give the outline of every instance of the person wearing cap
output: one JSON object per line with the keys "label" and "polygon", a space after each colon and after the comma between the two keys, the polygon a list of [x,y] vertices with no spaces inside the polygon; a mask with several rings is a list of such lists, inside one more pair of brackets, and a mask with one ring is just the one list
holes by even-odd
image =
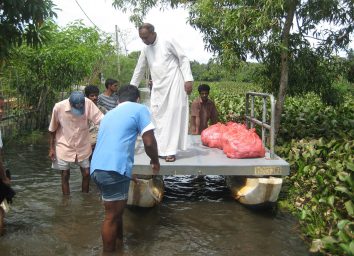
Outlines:
{"label": "person wearing cap", "polygon": [[55,104],[52,113],[52,115],[49,127],[50,137],[50,143],[49,156],[52,161],[52,168],[61,171],[61,177],[62,191],[63,195],[69,195],[70,193],[69,181],[70,175],[70,163],[77,163],[80,167],[82,178],[82,192],[88,192],[89,190],[90,175],[89,170],[90,165],[89,158],[92,152],[90,140],[88,120],[98,125],[104,115],[91,100],[86,98],[82,92],[75,91],[71,93],[69,98]]}

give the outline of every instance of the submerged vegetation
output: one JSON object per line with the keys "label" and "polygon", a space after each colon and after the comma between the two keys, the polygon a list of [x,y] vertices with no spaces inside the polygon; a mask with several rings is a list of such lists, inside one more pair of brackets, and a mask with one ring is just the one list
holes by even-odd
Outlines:
{"label": "submerged vegetation", "polygon": [[[343,96],[344,102],[339,106],[326,106],[317,95],[310,93],[303,96],[287,97],[281,124],[281,129],[277,141],[276,153],[290,163],[291,171],[290,175],[285,178],[283,189],[284,196],[279,205],[289,210],[298,217],[305,237],[311,244],[311,251],[331,255],[354,255],[354,141],[354,98],[352,93],[349,89]],[[211,87],[210,97],[214,100],[220,114],[220,118],[222,122],[243,120],[245,104],[245,91],[260,91],[257,86],[244,83],[230,82],[221,82],[219,83],[209,83]],[[347,89],[352,85],[347,84]]]}

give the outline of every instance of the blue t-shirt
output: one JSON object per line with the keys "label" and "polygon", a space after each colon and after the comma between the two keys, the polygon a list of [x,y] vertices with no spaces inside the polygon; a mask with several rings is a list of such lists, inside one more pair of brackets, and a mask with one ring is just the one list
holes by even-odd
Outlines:
{"label": "blue t-shirt", "polygon": [[107,113],[101,121],[98,134],[97,141],[91,162],[90,172],[91,174],[97,169],[99,170],[114,171],[126,176],[131,177],[131,173],[134,161],[134,154],[137,135],[145,132],[154,128],[151,122],[151,116],[146,106],[133,102],[123,102],[115,108]]}

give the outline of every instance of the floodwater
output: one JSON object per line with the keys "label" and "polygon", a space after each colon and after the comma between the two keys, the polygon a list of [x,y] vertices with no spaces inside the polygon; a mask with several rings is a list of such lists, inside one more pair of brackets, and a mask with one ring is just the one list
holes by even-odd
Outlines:
{"label": "floodwater", "polygon": [[[160,205],[151,209],[126,209],[124,216],[124,247],[122,251],[113,255],[132,255],[136,256],[193,255],[199,256],[212,255],[253,256],[275,255],[289,256],[308,255],[308,247],[299,237],[297,222],[288,213],[248,209],[232,199],[223,178],[219,176],[193,177],[179,177],[165,176],[165,197]],[[0,256],[17,255],[102,255],[102,244],[100,234],[100,226],[103,215],[103,209],[95,183],[91,183],[90,193],[86,194],[81,193],[81,176],[78,170],[72,171],[70,182],[71,196],[66,198],[61,195],[60,174],[50,168],[50,162],[47,157],[48,145],[45,140],[34,145],[7,147],[5,157],[12,174],[12,184],[17,193],[9,213],[6,217],[6,234],[0,238]]]}
{"label": "floodwater", "polygon": [[[264,210],[250,210],[232,199],[223,177],[219,176],[192,177],[188,176],[165,176],[164,180],[165,186],[165,195],[161,204],[151,209],[127,208],[124,214],[124,246],[122,251],[110,255],[145,256],[183,256],[187,255],[200,256],[290,256],[309,255],[307,245],[301,240],[297,222],[287,213]],[[6,217],[6,234],[0,238],[0,256],[23,255],[39,256],[60,255],[102,255],[102,246],[100,227],[104,212],[98,190],[92,181],[89,194],[81,193],[81,175],[79,170],[72,170],[70,180],[71,196],[62,197],[60,174],[50,168],[51,163],[47,156],[48,152],[48,140],[44,137],[42,142],[25,146],[13,146],[6,148],[5,158],[12,175],[12,185],[17,193],[9,213]],[[148,105],[148,90],[142,90],[143,103]]]}

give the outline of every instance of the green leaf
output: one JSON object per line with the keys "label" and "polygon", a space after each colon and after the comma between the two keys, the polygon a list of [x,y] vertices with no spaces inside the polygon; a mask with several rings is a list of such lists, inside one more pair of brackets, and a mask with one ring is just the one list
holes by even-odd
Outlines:
{"label": "green leaf", "polygon": [[337,186],[336,185],[335,190],[346,194],[350,196],[352,196],[353,193],[352,193],[348,190],[349,189],[343,186]]}
{"label": "green leaf", "polygon": [[350,216],[354,216],[354,205],[352,201],[351,200],[347,200],[349,201],[345,202],[345,204],[344,204],[347,211]]}
{"label": "green leaf", "polygon": [[351,255],[354,255],[354,240],[350,242],[352,243],[349,244],[349,250]]}
{"label": "green leaf", "polygon": [[344,220],[340,220],[337,225],[338,229],[341,230],[344,228],[347,223],[350,223],[350,221],[345,219]]}
{"label": "green leaf", "polygon": [[333,207],[334,203],[335,196],[334,198],[333,194],[331,197],[330,195],[327,199],[327,203],[332,207]]}
{"label": "green leaf", "polygon": [[311,244],[311,246],[309,250],[310,250],[310,252],[314,253],[318,252],[323,248],[323,244],[321,240],[322,239],[314,239]]}
{"label": "green leaf", "polygon": [[322,243],[326,245],[331,244],[337,243],[337,240],[331,236],[327,236],[325,237],[324,237],[321,239]]}
{"label": "green leaf", "polygon": [[354,172],[354,163],[352,163],[348,162],[346,165],[346,167],[350,170]]}

